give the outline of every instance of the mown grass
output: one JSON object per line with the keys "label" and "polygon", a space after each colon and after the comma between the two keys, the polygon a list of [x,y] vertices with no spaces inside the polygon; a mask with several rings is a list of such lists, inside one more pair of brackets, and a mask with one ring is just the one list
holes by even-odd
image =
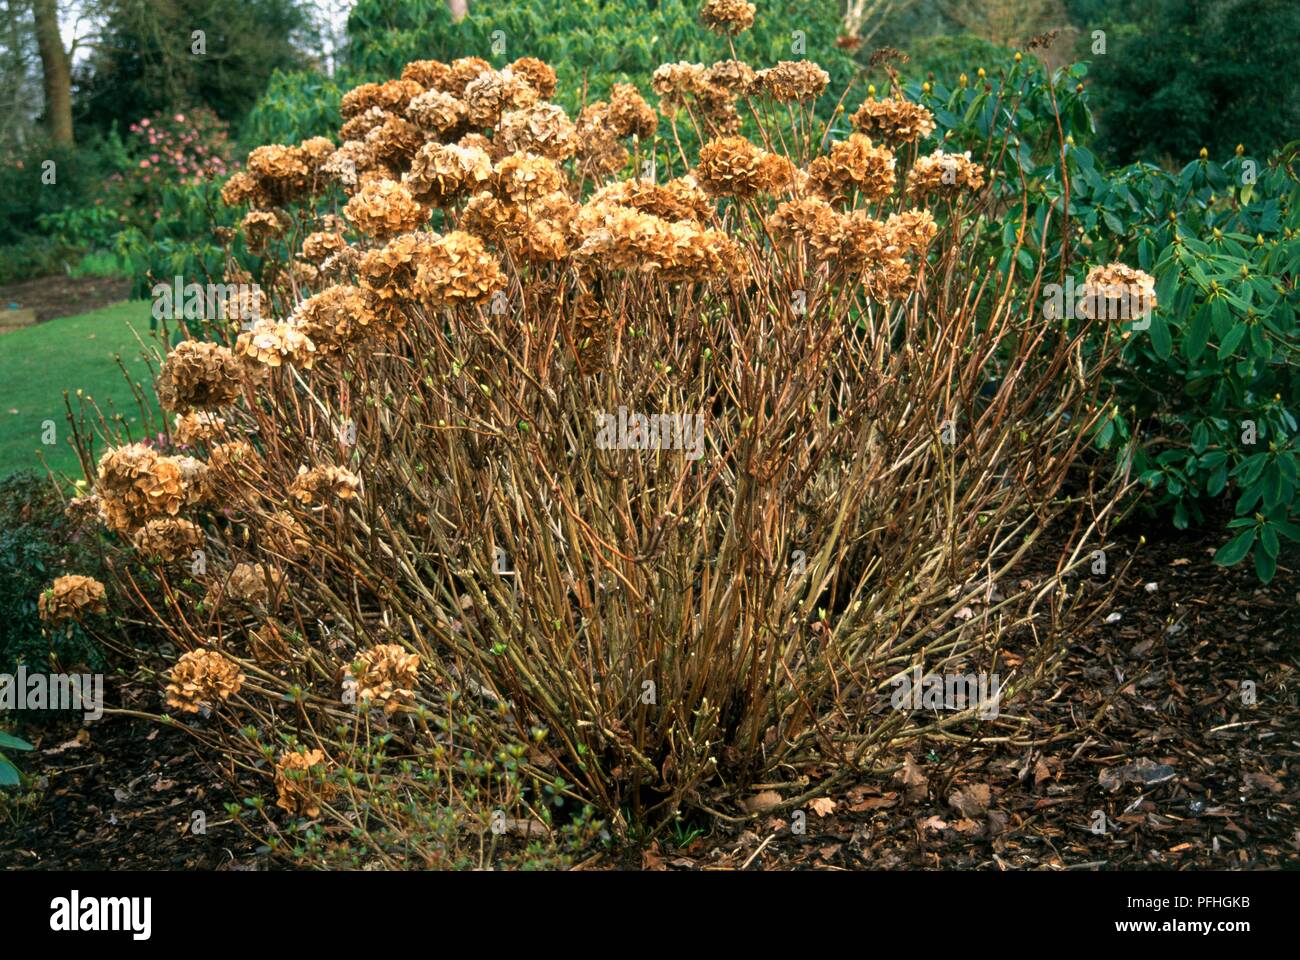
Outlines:
{"label": "mown grass", "polygon": [[[148,385],[150,378],[136,334],[149,343],[149,301],[130,301],[71,317],[61,318],[0,335],[0,477],[26,469],[43,470],[42,459],[54,470],[79,476],[78,460],[70,447],[64,402],[64,391],[74,394],[78,388],[95,399],[107,417],[119,412],[134,434],[139,432],[141,414],[117,361],[118,356],[133,378]],[[54,445],[42,445],[43,423],[53,419],[57,431]]]}

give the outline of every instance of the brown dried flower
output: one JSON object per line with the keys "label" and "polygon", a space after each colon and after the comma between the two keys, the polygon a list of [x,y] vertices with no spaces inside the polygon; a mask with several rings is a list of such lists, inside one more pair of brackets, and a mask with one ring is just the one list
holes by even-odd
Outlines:
{"label": "brown dried flower", "polygon": [[60,576],[54,580],[51,586],[38,597],[38,612],[41,619],[52,624],[79,620],[87,614],[103,614],[107,611],[105,586],[92,577],[72,574]]}
{"label": "brown dried flower", "polygon": [[896,181],[894,155],[886,147],[873,145],[870,138],[854,132],[847,140],[834,143],[829,153],[814,159],[807,170],[813,187],[828,201],[841,204],[851,202],[855,190],[871,203],[883,200],[892,192]]}
{"label": "brown dried flower", "polygon": [[840,216],[829,204],[820,198],[812,197],[781,202],[767,220],[768,230],[776,241],[794,247],[805,246],[815,260],[829,261],[839,257],[844,239],[844,225]]}
{"label": "brown dried flower", "polygon": [[852,117],[852,122],[861,133],[897,144],[910,143],[930,135],[936,129],[933,114],[925,107],[905,100],[893,99],[877,100],[872,98],[863,102],[859,109]]}
{"label": "brown dried flower", "polygon": [[328,765],[323,751],[315,749],[305,752],[292,751],[282,754],[275,767],[275,784],[277,791],[277,806],[293,816],[303,816],[314,818],[320,815],[322,803],[328,802],[335,794],[335,787],[325,779]]}
{"label": "brown dried flower", "polygon": [[183,470],[176,458],[164,456],[146,444],[136,443],[106,451],[97,465],[96,493],[100,496],[106,525],[118,532],[131,532],[152,517],[177,515],[187,503],[187,491]]}
{"label": "brown dried flower", "polygon": [[287,322],[278,322],[271,320],[262,320],[255,324],[252,329],[240,334],[236,342],[236,352],[268,367],[278,367],[287,360],[304,369],[310,369],[313,365],[316,345],[301,329]]}
{"label": "brown dried flower", "polygon": [[416,296],[433,307],[478,302],[490,298],[494,292],[504,287],[506,279],[497,260],[487,252],[481,240],[472,234],[462,231],[452,231],[429,245],[419,263],[413,289]]}
{"label": "brown dried flower", "polygon": [[402,113],[411,99],[424,91],[424,86],[408,77],[381,83],[369,83],[363,84],[347,92],[341,100],[340,109],[341,116],[346,120],[375,107],[394,114]]}
{"label": "brown dried flower", "polygon": [[781,61],[773,67],[757,72],[751,90],[767,95],[779,102],[794,102],[811,100],[822,94],[829,83],[829,74],[813,61]]}
{"label": "brown dried flower", "polygon": [[165,409],[182,412],[197,408],[221,407],[232,402],[241,394],[240,364],[229,348],[209,341],[187,340],[176,345],[168,355],[162,367],[158,383],[160,401]]}
{"label": "brown dried flower", "polygon": [[446,138],[463,128],[468,121],[469,110],[465,102],[451,94],[440,90],[430,90],[412,99],[407,108],[407,117],[422,129],[440,138]]}
{"label": "brown dried flower", "polygon": [[556,73],[550,66],[539,59],[532,57],[522,57],[509,64],[507,69],[524,79],[538,94],[540,98],[549,99],[555,91],[557,80]]}
{"label": "brown dried flower", "polygon": [[756,76],[755,72],[749,64],[736,60],[723,60],[715,63],[708,67],[704,75],[704,80],[708,85],[724,91],[733,97],[744,96],[748,94]]}
{"label": "brown dried flower", "polygon": [[701,21],[711,29],[723,34],[736,35],[750,28],[754,22],[756,10],[755,5],[744,0],[705,0],[700,11]]}
{"label": "brown dried flower", "polygon": [[344,468],[333,466],[317,466],[309,469],[305,466],[300,466],[298,473],[289,489],[289,494],[305,505],[324,502],[329,497],[342,500],[353,499],[360,489],[360,479],[354,474]]}
{"label": "brown dried flower", "polygon": [[414,196],[423,203],[441,207],[460,195],[476,192],[493,179],[491,159],[480,149],[452,144],[426,143],[416,154],[409,170],[404,176],[403,181]]}
{"label": "brown dried flower", "polygon": [[495,143],[504,152],[534,153],[560,162],[573,155],[577,147],[576,128],[560,105],[547,102],[540,102],[529,107],[508,112],[502,116]]}
{"label": "brown dried flower", "polygon": [[391,714],[413,701],[418,682],[420,660],[418,655],[408,652],[399,644],[381,644],[362,652],[352,664],[351,669],[357,685],[356,696],[359,704],[380,704],[386,714]]}
{"label": "brown dried flower", "polygon": [[311,233],[304,239],[301,250],[303,258],[314,263],[322,263],[331,256],[340,252],[348,247],[347,241],[341,233],[329,231],[317,231]]}
{"label": "brown dried flower", "polygon": [[765,152],[743,137],[735,136],[711,140],[700,151],[695,176],[701,187],[711,195],[744,198],[759,192],[769,180],[770,170],[765,171],[763,167]]}
{"label": "brown dried flower", "polygon": [[237,663],[216,650],[198,649],[183,654],[172,667],[168,675],[169,682],[165,688],[167,706],[185,713],[197,713],[205,707],[210,709],[220,702],[224,702],[239,691],[246,679]]}
{"label": "brown dried flower", "polygon": [[658,126],[658,117],[633,84],[617,83],[611,87],[607,118],[611,127],[616,134],[623,137],[634,136],[644,140],[653,138]]}
{"label": "brown dried flower", "polygon": [[924,198],[931,195],[950,198],[964,190],[977,191],[984,185],[984,171],[981,165],[971,160],[969,151],[963,154],[950,154],[937,149],[931,155],[918,158],[906,177],[906,189],[909,196],[915,198]]}
{"label": "brown dried flower", "polygon": [[1120,262],[1092,268],[1085,278],[1078,307],[1080,316],[1091,319],[1136,320],[1148,315],[1157,305],[1154,279],[1142,270],[1132,268]]}
{"label": "brown dried flower", "polygon": [[166,517],[148,520],[133,536],[133,543],[137,551],[146,557],[172,563],[190,559],[193,552],[204,543],[204,535],[202,529],[192,522],[181,518]]}
{"label": "brown dried flower", "polygon": [[429,216],[429,211],[418,202],[406,186],[393,180],[384,179],[365,184],[344,206],[344,215],[363,232],[370,236],[382,238],[412,231],[424,224]]}

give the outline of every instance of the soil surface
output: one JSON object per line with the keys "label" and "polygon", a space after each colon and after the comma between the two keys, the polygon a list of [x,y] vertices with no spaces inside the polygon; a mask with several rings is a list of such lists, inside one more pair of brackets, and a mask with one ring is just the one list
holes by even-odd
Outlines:
{"label": "soil surface", "polygon": [[131,286],[130,279],[114,277],[107,278],[91,276],[77,277],[55,275],[38,278],[0,287],[0,310],[9,309],[11,304],[19,308],[30,308],[35,310],[38,322],[84,313],[128,299]]}
{"label": "soil surface", "polygon": [[[1205,540],[1188,533],[1140,545],[1137,532],[1121,537],[1113,556],[1134,555],[1110,612],[1079,634],[1055,677],[1029,698],[1019,698],[1001,712],[1023,722],[996,725],[997,742],[921,742],[895,778],[856,783],[809,807],[805,833],[793,834],[789,815],[735,824],[702,824],[703,834],[660,841],[643,851],[594,852],[579,864],[582,869],[1164,869],[1273,869],[1300,864],[1300,719],[1296,637],[1300,623],[1300,564],[1284,556],[1273,584],[1260,587],[1248,565],[1226,571],[1213,565]],[[257,852],[258,843],[225,821],[224,804],[233,798],[184,732],[127,716],[107,716],[84,730],[47,731],[21,764],[47,783],[32,807],[0,821],[0,867],[53,869],[263,869],[276,865]],[[207,833],[196,836],[188,828],[195,810],[206,811]]]}

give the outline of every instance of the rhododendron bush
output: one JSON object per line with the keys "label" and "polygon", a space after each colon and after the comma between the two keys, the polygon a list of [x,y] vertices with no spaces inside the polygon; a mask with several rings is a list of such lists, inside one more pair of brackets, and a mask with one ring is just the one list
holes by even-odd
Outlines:
{"label": "rhododendron bush", "polygon": [[[553,102],[554,72],[527,56],[497,71],[478,59],[411,62],[401,77],[348,92],[338,138],[257,147],[222,190],[264,272],[251,278],[231,262],[230,283],[260,283],[256,311],[189,326],[159,372],[158,392],[172,417],[163,442],[144,444],[108,429],[103,452],[82,441],[92,508],[117,541],[112,589],[176,651],[158,677],[159,707],[188,725],[233,777],[262,786],[249,829],[286,836],[303,817],[344,830],[302,829],[293,842],[315,853],[348,834],[385,862],[443,863],[448,836],[427,830],[423,811],[457,809],[495,838],[494,812],[561,825],[586,806],[617,835],[652,832],[682,815],[742,817],[755,784],[780,784],[789,809],[851,777],[887,773],[917,737],[1006,736],[1014,719],[890,710],[892,680],[914,669],[999,672],[1004,711],[1034,685],[1105,590],[1087,571],[1118,485],[1080,460],[1104,405],[1096,391],[1112,347],[1104,319],[1049,325],[1027,311],[1045,277],[1020,285],[972,254],[990,221],[983,164],[927,143],[934,121],[897,91],[848,103],[830,126],[810,109],[829,79],[814,62],[665,64],[653,76],[654,105],[625,85],[571,117]],[[754,19],[751,4],[709,1],[703,19],[725,37]],[[682,128],[703,146],[692,156],[680,147]]]}

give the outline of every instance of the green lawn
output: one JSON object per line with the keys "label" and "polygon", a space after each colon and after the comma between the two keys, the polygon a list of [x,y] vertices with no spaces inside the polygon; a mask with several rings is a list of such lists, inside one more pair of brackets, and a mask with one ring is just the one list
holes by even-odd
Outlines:
{"label": "green lawn", "polygon": [[[134,378],[148,386],[151,379],[133,328],[148,345],[154,343],[149,332],[150,302],[133,300],[86,314],[49,321],[0,336],[0,477],[25,469],[43,470],[38,450],[53,469],[80,476],[77,461],[68,443],[69,430],[65,414],[63,391],[74,394],[78,387],[95,399],[107,417],[120,412],[138,438],[141,415],[115,357],[119,355]],[[56,442],[48,447],[42,444],[43,422],[52,419],[56,426]]]}

